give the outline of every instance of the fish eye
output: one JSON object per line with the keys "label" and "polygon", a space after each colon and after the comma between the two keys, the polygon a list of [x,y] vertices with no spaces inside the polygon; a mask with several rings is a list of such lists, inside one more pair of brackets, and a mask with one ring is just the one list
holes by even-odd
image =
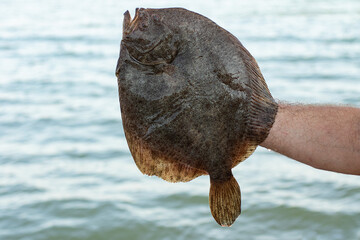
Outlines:
{"label": "fish eye", "polygon": [[155,23],[160,23],[161,20],[159,16],[158,15],[154,15],[152,16]]}
{"label": "fish eye", "polygon": [[140,23],[139,28],[141,31],[142,29],[142,31],[147,29],[148,28],[148,24],[144,22],[143,22],[141,23]]}

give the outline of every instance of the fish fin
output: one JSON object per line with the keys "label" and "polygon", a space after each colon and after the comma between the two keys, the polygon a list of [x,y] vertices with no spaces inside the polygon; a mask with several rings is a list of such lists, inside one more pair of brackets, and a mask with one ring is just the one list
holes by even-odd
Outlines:
{"label": "fish fin", "polygon": [[269,90],[264,78],[256,61],[248,51],[242,46],[243,50],[242,53],[244,62],[247,72],[249,78],[252,91],[249,108],[249,116],[247,122],[248,127],[246,135],[249,140],[257,145],[264,141],[268,135],[271,128],[275,120],[275,117],[277,113],[278,107]]}
{"label": "fish fin", "polygon": [[235,150],[234,156],[232,164],[232,168],[233,168],[246,159],[254,152],[257,146],[256,144],[253,144],[249,142],[242,142]]}
{"label": "fish fin", "polygon": [[157,154],[153,151],[140,139],[135,137],[130,134],[126,134],[127,141],[134,160],[137,166],[142,173],[151,176],[155,175],[169,182],[186,182],[190,181],[199,176],[207,174],[206,172],[186,165],[181,163],[176,162],[169,158],[161,154]]}
{"label": "fish fin", "polygon": [[214,218],[219,225],[228,227],[232,225],[241,212],[241,197],[240,188],[235,178],[232,175],[231,178],[224,182],[218,182],[210,178],[210,183],[211,183],[210,187],[209,202],[211,212]]}

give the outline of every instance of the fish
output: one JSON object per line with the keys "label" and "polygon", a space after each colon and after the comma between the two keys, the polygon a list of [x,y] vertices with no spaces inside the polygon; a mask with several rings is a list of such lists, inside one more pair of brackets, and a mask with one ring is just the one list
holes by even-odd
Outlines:
{"label": "fish", "polygon": [[123,28],[120,52],[116,68],[122,123],[126,139],[133,158],[141,173],[151,176],[157,176],[169,182],[187,182],[203,175],[210,175],[209,205],[212,215],[220,226],[231,226],[241,212],[241,195],[240,188],[232,173],[232,169],[251,155],[259,144],[265,140],[274,122],[278,107],[270,92],[256,61],[235,36],[206,17],[183,8],[165,8],[161,9],[137,8],[133,20],[128,10],[124,13]]}

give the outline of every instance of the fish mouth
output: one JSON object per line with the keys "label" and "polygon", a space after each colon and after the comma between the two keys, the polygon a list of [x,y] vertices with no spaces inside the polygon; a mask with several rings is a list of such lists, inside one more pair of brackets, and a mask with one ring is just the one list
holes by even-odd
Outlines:
{"label": "fish mouth", "polygon": [[[141,54],[146,54],[150,52],[160,45],[163,41],[161,38],[153,44],[154,41],[145,38],[143,39],[133,39],[133,38],[129,36],[137,27],[138,29],[138,25],[148,25],[149,17],[149,16],[146,9],[142,8],[136,8],[135,12],[135,16],[132,20],[128,10],[124,13],[123,28],[123,37],[122,41],[123,41],[125,46],[128,47],[132,48]],[[142,44],[135,44],[132,42],[136,41],[140,41],[138,42]],[[135,45],[142,45],[141,46],[141,48],[138,46]]]}
{"label": "fish mouth", "polygon": [[129,32],[130,25],[132,21],[131,22],[131,17],[129,12],[128,10],[124,13],[123,28],[123,36],[127,35]]}
{"label": "fish mouth", "polygon": [[124,13],[123,28],[123,37],[121,43],[128,51],[127,51],[131,59],[136,62],[143,65],[147,65],[151,66],[161,64],[167,62],[164,60],[160,60],[149,62],[146,60],[148,55],[152,55],[152,51],[156,51],[157,48],[162,46],[164,42],[168,41],[168,37],[164,37],[163,35],[158,35],[154,36],[146,30],[150,23],[151,18],[150,14],[147,9],[141,8],[136,8],[135,13],[135,17],[132,19],[128,10]]}
{"label": "fish mouth", "polygon": [[123,28],[123,36],[125,36],[131,33],[135,28],[137,24],[136,23],[140,18],[141,14],[142,16],[146,10],[147,9],[141,8],[136,8],[135,11],[135,16],[132,20],[131,17],[131,16],[128,10],[124,13]]}

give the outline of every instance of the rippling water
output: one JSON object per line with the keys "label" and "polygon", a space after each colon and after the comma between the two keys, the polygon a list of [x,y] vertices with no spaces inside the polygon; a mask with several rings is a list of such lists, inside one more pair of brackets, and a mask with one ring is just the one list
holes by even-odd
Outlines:
{"label": "rippling water", "polygon": [[122,14],[129,8],[133,14],[135,7],[159,7],[182,6],[207,16],[237,36],[257,60],[275,98],[287,101],[360,105],[360,1],[307,0],[179,1],[176,6],[172,1],[130,1],[116,0],[99,1],[41,0],[37,1],[1,0],[0,5],[0,239],[217,239],[360,239],[360,177],[320,171],[260,148],[246,161],[233,170],[242,190],[243,213],[231,228],[220,228],[212,218],[208,205],[209,180],[206,175],[188,183],[171,184],[154,177],[143,176],[137,169],[128,150],[121,124],[116,79],[114,75],[122,29]]}

